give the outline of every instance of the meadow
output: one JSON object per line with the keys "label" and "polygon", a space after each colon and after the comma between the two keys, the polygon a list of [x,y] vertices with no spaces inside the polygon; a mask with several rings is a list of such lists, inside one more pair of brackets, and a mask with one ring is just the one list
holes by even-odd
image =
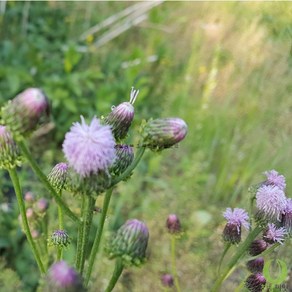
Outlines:
{"label": "meadow", "polygon": [[[162,2],[152,7],[142,2],[33,2],[8,1],[0,6],[0,106],[27,87],[41,87],[50,99],[52,120],[33,134],[30,140],[30,147],[45,173],[49,172],[53,165],[64,160],[61,148],[66,133],[74,121],[78,121],[81,114],[88,119],[108,113],[112,106],[128,100],[132,85],[141,91],[135,103],[135,119],[127,143],[138,144],[140,120],[161,117],[179,117],[187,122],[188,136],[177,146],[155,154],[147,152],[130,180],[119,185],[114,191],[105,228],[105,238],[129,218],[136,218],[147,223],[150,237],[146,263],[140,268],[126,268],[114,291],[168,291],[160,282],[163,273],[172,273],[170,239],[165,226],[167,216],[174,213],[179,216],[184,231],[176,243],[176,266],[181,288],[184,292],[209,291],[216,278],[217,267],[223,250],[222,233],[225,223],[222,213],[227,207],[248,208],[249,198],[248,187],[264,180],[262,173],[267,170],[275,169],[286,177],[287,195],[291,197],[292,179],[291,165],[292,157],[292,97],[292,49],[291,45],[292,29],[292,5],[288,2]],[[31,253],[18,224],[18,213],[11,184],[5,170],[0,171],[0,268],[0,291],[36,291],[39,278]],[[98,258],[90,291],[104,291],[113,268],[111,262],[102,253]],[[19,172],[24,191],[30,191],[41,197],[49,196],[25,163]],[[222,291],[234,291],[248,275],[244,265],[240,265],[224,284]],[[292,290],[291,257],[291,240],[285,248],[276,251],[277,256],[286,260],[290,269],[287,287]],[[64,197],[78,213],[80,199],[65,193]],[[69,262],[74,261],[74,246],[64,252],[64,258]],[[135,11],[119,18],[119,14],[133,5],[138,5]],[[74,230],[74,224],[69,220],[64,223],[69,232]],[[53,218],[57,211],[52,207],[49,214]],[[99,196],[97,206],[102,206],[103,196]],[[99,218],[98,214],[92,219],[96,227]],[[109,18],[112,22],[104,25]],[[94,239],[90,233],[90,243]]]}

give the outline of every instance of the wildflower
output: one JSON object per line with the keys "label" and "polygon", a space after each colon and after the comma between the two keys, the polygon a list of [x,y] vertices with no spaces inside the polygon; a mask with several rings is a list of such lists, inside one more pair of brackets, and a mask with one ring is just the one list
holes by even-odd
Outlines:
{"label": "wildflower", "polygon": [[70,244],[70,240],[69,236],[65,230],[57,230],[55,231],[54,231],[48,240],[49,245],[51,245],[59,247],[66,247]]}
{"label": "wildflower", "polygon": [[254,292],[259,292],[263,291],[264,287],[266,283],[266,279],[264,277],[261,273],[255,273],[257,274],[252,274],[246,279],[245,284],[246,287],[249,291]]}
{"label": "wildflower", "polygon": [[180,233],[181,229],[181,226],[180,221],[177,215],[175,214],[170,214],[167,219],[166,223],[166,227],[167,227],[169,233],[173,234]]}
{"label": "wildflower", "polygon": [[266,230],[263,235],[263,239],[268,243],[272,244],[277,243],[283,244],[283,243],[285,236],[287,233],[286,229],[283,227],[277,228],[274,223],[270,223],[269,225],[268,223],[268,227]]}
{"label": "wildflower", "polygon": [[143,146],[146,146],[152,150],[162,150],[170,147],[176,144],[185,138],[187,131],[187,126],[185,122],[181,119],[177,118],[159,118],[161,119],[150,120],[144,127],[142,131],[143,143],[142,141]]}
{"label": "wildflower", "polygon": [[1,109],[2,117],[3,122],[8,125],[10,129],[16,136],[17,138],[17,134],[24,135],[35,129],[37,125],[40,121],[43,116],[48,116],[49,112],[49,105],[48,100],[44,93],[40,89],[36,88],[28,88],[19,94],[12,100],[8,102],[6,106]]}
{"label": "wildflower", "polygon": [[7,127],[0,125],[0,168],[8,169],[15,168],[15,167],[20,165],[21,163],[19,151],[16,145],[10,132],[7,128]]}
{"label": "wildflower", "polygon": [[264,259],[262,257],[258,257],[260,258],[257,258],[253,260],[248,261],[247,263],[247,267],[250,272],[255,273],[260,273],[263,271],[264,263]]}
{"label": "wildflower", "polygon": [[242,225],[248,230],[250,226],[249,221],[248,223],[249,217],[247,213],[244,209],[236,208],[234,208],[233,212],[231,208],[227,208],[223,215],[227,222],[223,232],[223,237],[224,241],[234,244],[239,243],[241,240],[241,227]]}
{"label": "wildflower", "polygon": [[125,224],[121,226],[117,233],[115,237],[110,244],[108,248],[109,258],[121,257],[124,263],[131,265],[140,265],[144,261],[145,257],[146,249],[148,244],[149,234],[147,226],[142,222],[136,219],[131,219],[133,220],[128,220]]}
{"label": "wildflower", "polygon": [[99,120],[95,117],[94,117],[88,126],[81,115],[81,123],[74,123],[69,132],[65,135],[65,139],[63,145],[63,151],[67,160],[68,160],[70,166],[82,177],[87,177],[92,174],[96,174],[100,171],[107,171],[112,164],[115,158],[115,142],[110,127],[106,125],[101,125]]}
{"label": "wildflower", "polygon": [[134,158],[133,148],[131,146],[127,145],[117,145],[115,146],[116,154],[116,158],[111,168],[110,167],[110,172],[116,175],[123,173],[132,162]]}
{"label": "wildflower", "polygon": [[268,245],[268,243],[262,239],[257,239],[252,242],[249,248],[249,254],[252,256],[256,256],[260,254],[267,249]]}
{"label": "wildflower", "polygon": [[130,101],[128,102],[124,102],[115,107],[112,107],[112,111],[104,120],[105,123],[111,126],[113,135],[117,141],[124,139],[126,136],[133,120],[134,116],[134,109],[133,105],[139,93],[139,90],[134,90],[133,86],[131,92],[130,97]]}
{"label": "wildflower", "polygon": [[49,288],[45,291],[49,291],[66,292],[64,291],[76,292],[83,291],[82,282],[81,283],[81,278],[77,272],[72,268],[68,266],[68,264],[64,261],[60,261],[54,264],[53,264],[49,270],[47,278],[47,288]]}
{"label": "wildflower", "polygon": [[277,171],[273,170],[269,171],[264,172],[264,175],[266,175],[266,181],[264,183],[267,185],[277,186],[280,189],[284,191],[286,187],[285,177],[282,175],[280,175]]}
{"label": "wildflower", "polygon": [[282,217],[282,223],[285,228],[291,237],[292,233],[292,199],[290,198],[288,199],[287,200],[287,204]]}
{"label": "wildflower", "polygon": [[161,281],[162,285],[166,287],[172,287],[174,284],[174,280],[172,275],[168,274],[164,274],[163,276],[162,274]]}
{"label": "wildflower", "polygon": [[287,204],[287,200],[285,196],[285,193],[279,187],[270,185],[265,185],[261,187],[257,190],[256,197],[256,204],[259,211],[258,216],[260,218],[268,220],[276,220],[281,221],[281,217],[285,209]]}
{"label": "wildflower", "polygon": [[53,187],[55,187],[58,192],[60,192],[64,185],[66,181],[68,168],[68,164],[66,163],[59,163],[55,165],[49,174],[48,177],[49,182],[51,183]]}
{"label": "wildflower", "polygon": [[48,200],[44,198],[40,198],[37,202],[36,205],[36,209],[39,213],[43,213],[48,209],[49,205],[49,204]]}

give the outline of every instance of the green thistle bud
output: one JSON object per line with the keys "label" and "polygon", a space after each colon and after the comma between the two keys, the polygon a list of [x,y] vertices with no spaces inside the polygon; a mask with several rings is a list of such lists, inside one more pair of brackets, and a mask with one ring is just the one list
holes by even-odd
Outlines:
{"label": "green thistle bud", "polygon": [[20,136],[25,135],[29,133],[36,128],[41,119],[44,115],[48,116],[49,112],[49,104],[47,98],[41,90],[37,88],[29,88],[17,95],[14,99],[9,101],[1,110],[2,121],[4,124],[9,126],[9,128],[17,139]]}
{"label": "green thistle bud", "polygon": [[110,243],[108,247],[108,253],[110,258],[114,258],[119,257],[122,259],[124,264],[139,266],[145,259],[145,255],[149,237],[148,227],[142,222],[133,218],[132,220],[128,220],[125,224],[121,226],[113,240]]}
{"label": "green thistle bud", "polygon": [[21,163],[19,151],[16,144],[15,143],[11,134],[8,130],[7,127],[0,125],[0,168],[8,169],[12,169],[13,168],[20,165]]}
{"label": "green thistle bud", "polygon": [[48,180],[55,189],[59,192],[61,191],[65,184],[67,176],[68,166],[66,163],[58,163],[51,171],[48,176]]}
{"label": "green thistle bud", "polygon": [[116,152],[116,158],[113,165],[110,170],[111,173],[117,176],[118,175],[124,172],[127,168],[132,162],[134,158],[133,148],[131,146],[127,145],[117,145],[115,146]]}
{"label": "green thistle bud", "polygon": [[177,118],[159,118],[161,119],[150,120],[144,127],[142,131],[142,135],[143,139],[142,145],[147,147],[153,150],[159,151],[172,146],[184,139],[187,133],[187,126],[185,122],[181,119]]}
{"label": "green thistle bud", "polygon": [[57,230],[55,231],[54,231],[48,240],[48,243],[49,245],[63,248],[65,247],[65,248],[70,244],[70,240],[69,236],[66,231],[62,230]]}
{"label": "green thistle bud", "polygon": [[116,140],[119,141],[125,138],[127,134],[133,120],[134,116],[134,109],[133,105],[139,93],[139,90],[134,90],[133,86],[131,92],[130,97],[130,101],[128,102],[124,102],[115,107],[112,107],[112,112],[104,119],[104,123],[110,125],[112,130],[112,132]]}

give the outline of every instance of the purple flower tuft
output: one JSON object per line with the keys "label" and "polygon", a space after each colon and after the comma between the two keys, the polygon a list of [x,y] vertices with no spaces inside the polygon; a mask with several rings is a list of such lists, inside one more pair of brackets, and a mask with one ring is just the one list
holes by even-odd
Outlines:
{"label": "purple flower tuft", "polygon": [[36,204],[36,208],[38,212],[43,213],[48,209],[49,205],[49,204],[48,200],[44,198],[40,198],[37,202]]}
{"label": "purple flower tuft", "polygon": [[266,219],[272,220],[276,220],[281,221],[281,217],[285,209],[287,204],[287,200],[284,192],[279,187],[270,185],[265,185],[261,187],[257,190],[256,197],[256,204],[259,211],[260,216],[261,216]]}
{"label": "purple flower tuft", "polygon": [[81,124],[77,122],[73,124],[69,132],[65,135],[65,139],[63,145],[63,151],[68,162],[79,175],[83,177],[87,177],[100,171],[106,171],[112,164],[115,158],[115,142],[110,126],[105,125],[101,125],[99,120],[95,117],[91,121],[90,125],[87,125],[83,117],[81,115]]}
{"label": "purple flower tuft", "polygon": [[266,185],[272,185],[276,186],[282,190],[284,190],[286,187],[285,177],[284,176],[279,174],[278,172],[274,170],[272,170],[264,172],[264,175],[266,175],[267,179],[265,182]]}
{"label": "purple flower tuft", "polygon": [[263,239],[267,242],[271,244],[278,243],[283,244],[283,242],[287,233],[286,229],[283,227],[277,228],[274,223],[269,223],[268,226],[267,230],[265,231],[263,235]]}
{"label": "purple flower tuft", "polygon": [[283,226],[284,226],[289,234],[292,235],[292,199],[290,198],[287,199],[287,204],[285,209],[284,212],[282,219]]}

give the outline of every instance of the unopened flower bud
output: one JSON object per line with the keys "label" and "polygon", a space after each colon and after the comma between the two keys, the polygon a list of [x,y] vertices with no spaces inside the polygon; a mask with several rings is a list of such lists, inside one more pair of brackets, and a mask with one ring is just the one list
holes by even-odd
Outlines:
{"label": "unopened flower bud", "polygon": [[48,240],[49,244],[50,245],[51,245],[64,248],[65,247],[66,247],[70,244],[70,240],[69,236],[66,231],[62,230],[58,230],[54,231]]}
{"label": "unopened flower bud", "polygon": [[35,229],[31,231],[32,238],[35,239],[39,238],[40,236],[40,232],[37,230]]}
{"label": "unopened flower bud", "polygon": [[7,125],[14,134],[18,134],[22,135],[26,134],[35,129],[37,125],[41,120],[42,116],[47,115],[48,117],[49,109],[49,104],[47,98],[41,90],[37,88],[28,88],[19,94],[12,100],[7,103],[1,110],[2,121]]}
{"label": "unopened flower bud", "polygon": [[66,181],[67,176],[68,166],[66,163],[59,163],[55,165],[51,171],[48,176],[48,180],[57,191],[60,192],[62,189]]}
{"label": "unopened flower bud", "polygon": [[185,122],[181,119],[177,118],[159,118],[161,119],[150,120],[144,127],[142,131],[142,136],[143,138],[142,145],[147,147],[152,150],[156,150],[158,151],[167,148],[171,147],[179,142],[184,139],[187,133],[187,126]]}
{"label": "unopened flower bud", "polygon": [[254,292],[259,292],[263,291],[264,287],[266,283],[266,279],[264,277],[261,273],[255,273],[257,274],[252,274],[246,279],[245,284],[246,287],[249,291]]}
{"label": "unopened flower bud", "polygon": [[167,219],[166,224],[166,226],[168,230],[168,232],[172,234],[176,234],[181,232],[181,226],[180,221],[177,215],[175,214],[170,214]]}
{"label": "unopened flower bud", "polygon": [[248,270],[253,273],[260,273],[263,271],[264,263],[264,259],[262,257],[258,257],[260,258],[257,258],[253,260],[248,261],[246,265],[247,265]]}
{"label": "unopened flower bud", "polygon": [[59,261],[51,266],[48,273],[46,286],[47,286],[45,291],[47,292],[51,291],[62,292],[66,292],[68,291],[73,292],[77,292],[84,291],[82,284],[81,278],[77,272],[72,268],[68,266],[68,264],[64,261]]}
{"label": "unopened flower bud", "polygon": [[48,209],[49,205],[49,204],[48,200],[44,198],[40,198],[37,202],[36,205],[36,209],[39,213],[43,213]]}
{"label": "unopened flower bud", "polygon": [[266,250],[268,246],[268,243],[262,239],[257,239],[252,242],[249,248],[249,254],[252,256],[256,256],[260,254]]}
{"label": "unopened flower bud", "polygon": [[26,215],[28,220],[32,220],[35,216],[35,214],[32,208],[28,208],[26,211]]}
{"label": "unopened flower bud", "polygon": [[34,193],[28,192],[26,192],[24,196],[24,199],[26,203],[31,204],[34,202],[35,198],[36,197],[32,194]]}
{"label": "unopened flower bud", "polygon": [[133,120],[134,116],[134,109],[133,105],[139,92],[139,90],[134,90],[133,86],[132,89],[130,98],[130,102],[124,102],[115,107],[112,107],[112,111],[104,120],[105,123],[111,126],[112,132],[114,136],[117,141],[124,139],[126,136]]}
{"label": "unopened flower bud", "polygon": [[128,220],[125,224],[121,226],[117,233],[115,237],[110,243],[108,248],[109,258],[121,257],[125,264],[134,265],[138,266],[144,261],[145,257],[146,249],[148,244],[149,234],[147,226],[142,222],[133,218],[132,220]]}
{"label": "unopened flower bud", "polygon": [[174,285],[174,279],[172,275],[168,274],[164,274],[163,276],[162,274],[161,281],[162,285],[166,287],[173,287]]}
{"label": "unopened flower bud", "polygon": [[0,168],[9,169],[15,168],[15,167],[20,165],[21,163],[19,151],[16,145],[10,132],[7,128],[7,127],[0,125]]}
{"label": "unopened flower bud", "polygon": [[110,169],[110,172],[115,175],[118,175],[124,172],[127,168],[132,162],[134,158],[133,148],[131,146],[127,145],[117,145],[115,146],[116,152],[116,158],[114,162],[114,163]]}

